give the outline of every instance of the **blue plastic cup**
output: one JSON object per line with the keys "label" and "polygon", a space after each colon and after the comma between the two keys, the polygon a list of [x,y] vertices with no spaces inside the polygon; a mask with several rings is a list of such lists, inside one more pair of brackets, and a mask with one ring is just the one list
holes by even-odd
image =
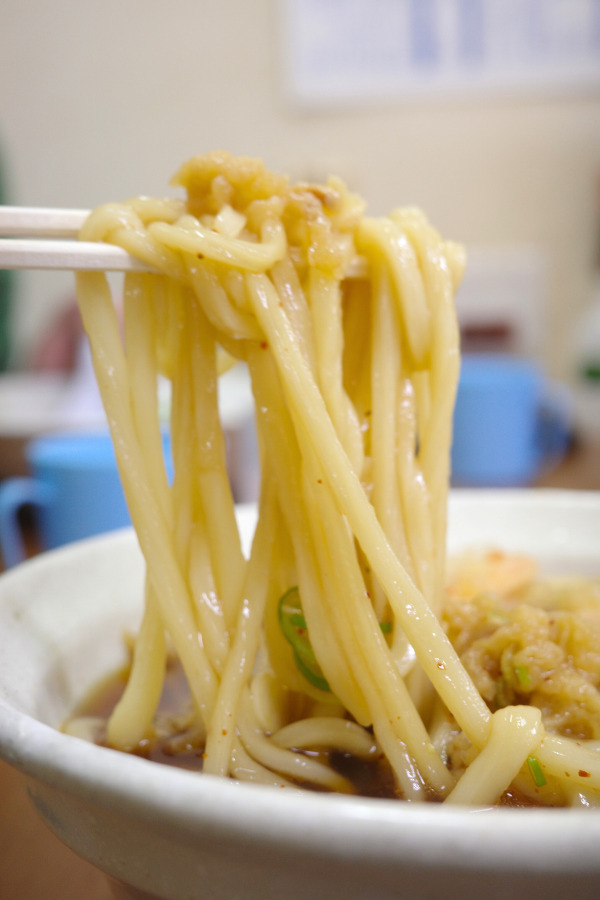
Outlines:
{"label": "blue plastic cup", "polygon": [[502,487],[528,485],[561,459],[567,447],[570,429],[570,411],[564,390],[546,378],[534,362],[522,359],[497,355],[480,354],[463,357],[454,416],[451,460],[453,485]]}
{"label": "blue plastic cup", "polygon": [[25,545],[20,523],[19,511],[26,505],[33,506],[42,549],[52,549],[71,542],[130,525],[130,519],[118,472],[113,446],[109,434],[99,433],[60,433],[43,436],[30,442],[25,450],[32,477],[7,479],[0,486],[0,546],[6,568],[22,562],[26,555]]}

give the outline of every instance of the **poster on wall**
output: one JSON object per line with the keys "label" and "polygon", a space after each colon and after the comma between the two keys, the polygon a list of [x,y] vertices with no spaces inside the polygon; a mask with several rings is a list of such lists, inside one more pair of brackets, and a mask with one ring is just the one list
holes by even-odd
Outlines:
{"label": "poster on wall", "polygon": [[600,0],[281,0],[281,57],[286,93],[293,102],[309,107],[328,106],[378,100],[405,99],[467,94],[563,92],[600,89]]}

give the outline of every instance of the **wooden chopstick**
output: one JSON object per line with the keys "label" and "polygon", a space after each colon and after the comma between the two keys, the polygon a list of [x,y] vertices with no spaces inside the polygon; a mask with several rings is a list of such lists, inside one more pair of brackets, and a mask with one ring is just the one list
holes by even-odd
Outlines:
{"label": "wooden chopstick", "polygon": [[88,214],[88,210],[5,206],[0,206],[0,269],[29,269],[107,271],[131,271],[150,272],[154,270],[119,247],[102,243],[77,241],[77,236]]}
{"label": "wooden chopstick", "polygon": [[10,238],[29,237],[46,238],[76,238],[89,213],[87,210],[8,206],[0,206],[0,236]]}
{"label": "wooden chopstick", "polygon": [[0,238],[0,269],[26,269],[90,271],[127,271],[152,272],[156,270],[148,266],[119,247],[107,244],[69,240],[6,239]]}

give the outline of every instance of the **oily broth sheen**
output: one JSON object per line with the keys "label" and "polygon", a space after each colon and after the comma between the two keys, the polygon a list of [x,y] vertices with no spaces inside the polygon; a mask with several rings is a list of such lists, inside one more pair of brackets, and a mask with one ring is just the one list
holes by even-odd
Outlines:
{"label": "oily broth sheen", "polygon": [[[347,753],[303,750],[308,757],[322,761],[348,780],[353,785],[355,796],[398,801],[403,799],[395,784],[393,772],[383,753],[370,760],[364,760]],[[200,773],[203,768],[204,748],[182,732],[177,747],[173,748],[173,732],[167,729],[167,733],[144,740],[134,747],[129,748],[126,752],[158,764]],[[95,724],[93,739],[100,746],[109,747],[106,737],[106,723],[124,691],[129,673],[129,665],[121,669],[95,688],[77,710],[74,719],[93,720]],[[162,696],[157,713],[157,718],[172,721],[175,717],[186,718],[186,709],[190,704],[190,694],[182,667],[177,660],[170,660],[166,670]],[[531,807],[536,805],[531,799],[520,794],[515,790],[508,790],[502,797],[498,805],[512,807]],[[318,788],[309,783],[298,782],[298,787],[317,792]],[[431,802],[439,802],[439,798],[430,793],[427,799]]]}
{"label": "oily broth sheen", "polygon": [[[398,799],[399,795],[394,782],[393,773],[384,755],[379,752],[374,759],[366,761],[343,752],[303,751],[307,756],[327,763],[352,783],[356,795],[384,799]],[[194,742],[192,734],[187,739],[183,730],[175,749],[173,745],[173,732],[158,736],[142,741],[134,747],[129,748],[126,752],[160,764],[201,773],[203,766],[204,747]],[[109,746],[106,737],[106,723],[124,691],[130,668],[126,666],[95,688],[78,709],[74,719],[94,720],[94,742],[101,746]],[[169,663],[165,676],[163,692],[157,713],[157,719],[166,721],[186,718],[186,709],[190,704],[190,695],[182,666],[174,659]],[[314,785],[298,783],[300,787],[315,790]]]}

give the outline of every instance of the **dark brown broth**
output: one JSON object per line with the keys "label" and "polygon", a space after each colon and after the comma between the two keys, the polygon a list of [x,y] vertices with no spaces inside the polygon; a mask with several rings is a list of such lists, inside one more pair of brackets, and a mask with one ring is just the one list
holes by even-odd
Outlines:
{"label": "dark brown broth", "polygon": [[[402,794],[397,787],[391,767],[383,753],[374,759],[365,760],[343,752],[303,751],[309,756],[327,764],[351,783],[357,796],[384,799],[402,799]],[[181,745],[175,753],[172,747],[174,735],[160,736],[144,741],[127,752],[161,764],[193,771],[201,772],[203,763],[203,747],[190,744],[185,740],[183,731]],[[125,668],[102,683],[87,699],[77,711],[76,716],[94,717],[106,722],[125,689],[129,671]],[[191,706],[190,692],[181,665],[176,661],[168,665],[157,715],[164,717],[176,716]],[[503,796],[499,805],[517,807],[536,806],[535,802],[510,789]],[[97,744],[107,746],[105,727],[98,733]],[[320,790],[307,783],[299,785],[311,791]],[[438,802],[439,798],[433,795],[428,800]]]}
{"label": "dark brown broth", "polygon": [[[371,760],[360,759],[350,754],[340,752],[306,751],[307,755],[319,759],[348,780],[354,787],[356,795],[375,798],[396,799],[400,798],[391,767],[383,754]],[[164,738],[159,736],[145,741],[126,751],[161,764],[196,771],[202,771],[203,747],[191,745],[183,741],[184,747],[176,752],[172,750],[173,738],[171,734]],[[84,702],[76,712],[77,716],[98,718],[106,722],[122,695],[128,678],[128,668],[124,669],[102,683]],[[167,667],[162,695],[157,714],[162,717],[175,716],[191,704],[189,690],[180,663],[174,662]],[[106,729],[101,728],[96,741],[99,745],[107,746]],[[312,785],[304,784],[307,789],[316,790]]]}

